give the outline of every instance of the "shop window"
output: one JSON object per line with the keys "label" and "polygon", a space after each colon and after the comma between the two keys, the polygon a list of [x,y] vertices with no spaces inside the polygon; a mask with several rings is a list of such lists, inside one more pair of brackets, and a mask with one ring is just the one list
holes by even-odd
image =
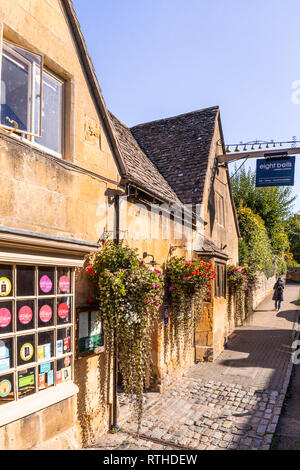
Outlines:
{"label": "shop window", "polygon": [[63,98],[64,82],[43,67],[43,56],[36,54],[6,41],[2,41],[1,72],[1,117],[0,121],[1,127],[28,140],[38,147],[49,150],[57,156],[62,156],[63,130]]}
{"label": "shop window", "polygon": [[16,265],[0,265],[0,284],[5,285],[0,296],[0,405],[19,400],[25,397],[70,381],[73,376],[73,316],[74,294],[72,286],[72,270],[68,268]]}
{"label": "shop window", "polygon": [[220,298],[226,298],[226,267],[225,265],[220,263],[216,263],[215,268],[216,275],[215,282],[215,297]]}

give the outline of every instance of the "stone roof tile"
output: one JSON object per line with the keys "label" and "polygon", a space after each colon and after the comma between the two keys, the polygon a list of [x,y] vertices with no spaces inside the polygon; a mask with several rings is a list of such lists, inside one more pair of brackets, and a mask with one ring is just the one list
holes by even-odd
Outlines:
{"label": "stone roof tile", "polygon": [[216,106],[161,120],[146,123],[135,126],[131,128],[131,132],[142,150],[156,167],[171,187],[183,204],[196,204],[202,202],[212,140],[215,129],[215,125],[219,110],[219,107]]}

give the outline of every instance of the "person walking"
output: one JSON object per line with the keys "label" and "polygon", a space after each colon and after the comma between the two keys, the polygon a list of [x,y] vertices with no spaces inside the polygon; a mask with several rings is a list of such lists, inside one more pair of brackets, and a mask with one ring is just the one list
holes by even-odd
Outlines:
{"label": "person walking", "polygon": [[279,277],[276,282],[273,288],[274,292],[273,297],[274,302],[275,300],[275,310],[280,311],[282,300],[283,302],[283,294],[285,286],[284,283],[283,279],[280,277]]}

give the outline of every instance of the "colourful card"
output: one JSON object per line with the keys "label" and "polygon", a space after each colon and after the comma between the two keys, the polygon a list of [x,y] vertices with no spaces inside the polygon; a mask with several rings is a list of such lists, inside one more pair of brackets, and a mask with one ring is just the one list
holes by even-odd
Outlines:
{"label": "colourful card", "polygon": [[61,384],[62,382],[62,371],[60,370],[61,371],[57,371],[56,374],[56,384]]}
{"label": "colourful card", "polygon": [[37,349],[38,361],[39,361],[43,360],[45,356],[44,351],[44,346],[42,345],[43,346],[38,346]]}
{"label": "colourful card", "polygon": [[50,386],[54,385],[54,372],[55,371],[51,370],[47,373],[47,385]]}
{"label": "colourful card", "polygon": [[9,369],[10,369],[10,359],[8,358],[4,358],[6,359],[0,359],[0,371],[5,371]]}
{"label": "colourful card", "polygon": [[45,373],[41,374],[39,374],[38,379],[38,387],[40,390],[45,388]]}
{"label": "colourful card", "polygon": [[51,358],[51,344],[48,344],[44,345],[44,358],[47,359]]}
{"label": "colourful card", "polygon": [[56,345],[56,355],[58,356],[63,355],[63,340],[57,340]]}

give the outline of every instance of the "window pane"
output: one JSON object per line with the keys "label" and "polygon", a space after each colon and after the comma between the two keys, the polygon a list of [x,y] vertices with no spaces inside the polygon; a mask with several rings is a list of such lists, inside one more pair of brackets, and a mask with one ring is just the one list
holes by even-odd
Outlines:
{"label": "window pane", "polygon": [[38,334],[38,349],[37,353],[38,357],[38,361],[44,361],[49,359],[54,356],[54,331],[47,331]]}
{"label": "window pane", "polygon": [[13,284],[12,271],[12,267],[7,265],[0,265],[0,297],[5,297],[14,295],[13,294]]}
{"label": "window pane", "polygon": [[35,267],[27,266],[17,266],[17,295],[18,297],[33,296],[35,295]]}
{"label": "window pane", "polygon": [[60,294],[66,294],[71,293],[71,275],[70,270],[63,268],[58,268],[57,271],[57,281],[58,285],[57,288],[57,292]]}
{"label": "window pane", "polygon": [[2,68],[1,91],[1,124],[12,127],[7,119],[7,117],[17,122],[19,129],[30,131],[30,117],[28,108],[30,93],[30,79],[29,75],[30,71],[30,66],[27,62],[23,60],[17,55],[13,55],[8,52],[8,49],[4,44],[3,49]]}
{"label": "window pane", "polygon": [[11,333],[13,330],[13,309],[12,311],[13,306],[12,302],[0,302],[0,335],[8,333]]}
{"label": "window pane", "polygon": [[17,301],[17,329],[18,331],[22,331],[32,329],[36,328],[35,327],[35,314],[34,301],[32,300],[28,300],[26,301]]}
{"label": "window pane", "polygon": [[71,328],[63,328],[57,330],[56,354],[58,356],[72,352],[71,351],[72,346],[71,337]]}
{"label": "window pane", "polygon": [[18,397],[21,398],[32,394],[35,393],[35,383],[36,385],[35,376],[35,369],[31,368],[18,373]]}
{"label": "window pane", "polygon": [[53,386],[54,386],[54,363],[47,362],[47,363],[42,364],[39,366],[38,385],[38,389],[41,390],[45,390]]}
{"label": "window pane", "polygon": [[38,280],[39,290],[39,295],[53,295],[54,293],[54,268],[49,268],[45,267],[47,268],[39,268]]}
{"label": "window pane", "polygon": [[103,346],[103,341],[102,324],[99,318],[99,313],[95,311],[93,312],[81,312],[79,315],[79,352],[81,353],[85,352],[92,351]]}
{"label": "window pane", "polygon": [[[36,138],[37,143],[60,154],[62,153],[62,89],[63,85],[53,77],[46,73],[43,73],[43,94],[42,117],[42,138]],[[36,108],[38,108],[39,104],[37,101]]]}
{"label": "window pane", "polygon": [[[32,119],[32,105],[33,101],[32,92],[33,75],[36,68],[40,71],[42,66],[42,61],[41,57],[14,45],[3,43],[2,67],[1,84],[1,124],[14,128],[14,125],[7,120],[7,117],[16,122],[19,129],[24,131],[33,132]],[[38,98],[41,93],[40,87],[34,90],[34,95]],[[39,123],[39,108],[37,111],[37,120]]]}
{"label": "window pane", "polygon": [[12,368],[14,368],[13,347],[13,339],[11,338],[7,338],[9,339],[4,339],[0,340],[0,373],[4,372]]}
{"label": "window pane", "polygon": [[72,376],[71,357],[67,357],[65,358],[57,361],[56,383],[56,384],[60,384],[71,380]]}
{"label": "window pane", "polygon": [[39,317],[38,318],[38,326],[39,328],[46,327],[50,327],[54,325],[54,317],[53,313],[54,309],[54,300],[52,299],[40,299],[38,302]]}
{"label": "window pane", "polygon": [[35,335],[28,335],[26,336],[18,337],[17,339],[18,361],[18,366],[28,363],[33,362],[35,362]]}
{"label": "window pane", "polygon": [[8,403],[12,401],[14,401],[14,385],[13,374],[7,374],[9,375],[0,376],[0,406]]}
{"label": "window pane", "polygon": [[58,298],[57,301],[57,324],[60,325],[71,323],[72,319],[71,308],[71,297],[64,297],[62,298]]}

